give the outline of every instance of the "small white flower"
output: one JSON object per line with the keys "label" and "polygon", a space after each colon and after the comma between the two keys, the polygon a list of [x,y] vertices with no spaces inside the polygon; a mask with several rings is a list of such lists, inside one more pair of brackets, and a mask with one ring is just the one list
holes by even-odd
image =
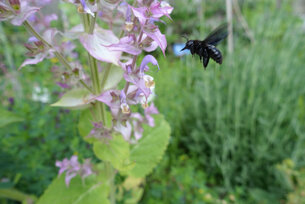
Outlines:
{"label": "small white flower", "polygon": [[122,103],[120,107],[121,107],[122,113],[127,114],[131,113],[130,112],[130,109],[127,103]]}
{"label": "small white flower", "polygon": [[155,85],[154,78],[148,75],[144,75],[143,78],[145,82],[145,86],[148,88],[155,88]]}

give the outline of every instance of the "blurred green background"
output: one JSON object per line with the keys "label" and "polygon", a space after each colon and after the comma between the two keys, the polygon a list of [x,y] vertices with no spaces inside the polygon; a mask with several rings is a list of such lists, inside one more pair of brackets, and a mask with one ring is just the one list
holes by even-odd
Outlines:
{"label": "blurred green background", "polygon": [[[169,2],[175,8],[171,16],[174,21],[168,21],[166,25],[160,24],[161,30],[167,35],[168,47],[166,58],[159,50],[153,53],[158,59],[161,71],[149,73],[155,77],[156,85],[156,95],[155,102],[160,112],[164,114],[172,129],[171,141],[165,156],[159,165],[146,180],[145,192],[141,204],[165,203],[218,203],[222,204],[237,203],[277,203],[300,204],[305,203],[305,45],[305,3],[301,0],[238,0],[239,6],[244,19],[253,35],[253,40],[249,39],[235,9],[233,16],[234,49],[232,54],[227,52],[227,40],[219,45],[225,59],[221,66],[211,61],[207,69],[203,69],[198,57],[187,56],[176,57],[173,52],[172,45],[186,42],[181,36],[186,35],[191,39],[202,39],[215,27],[226,20],[226,4],[224,0],[173,0]],[[57,100],[62,89],[54,83],[54,76],[50,70],[52,62],[46,60],[38,65],[25,67],[22,71],[15,71],[26,57],[23,45],[28,36],[24,28],[12,26],[7,22],[0,24],[0,76],[1,108],[14,113],[24,120],[0,127],[0,188],[13,187],[26,193],[39,196],[57,174],[56,161],[77,153],[80,158],[93,157],[90,146],[79,137],[77,127],[79,112],[56,108],[52,108],[48,105]],[[49,98],[49,102],[45,103],[33,99],[34,92]],[[0,198],[0,203],[13,203],[13,202]]]}

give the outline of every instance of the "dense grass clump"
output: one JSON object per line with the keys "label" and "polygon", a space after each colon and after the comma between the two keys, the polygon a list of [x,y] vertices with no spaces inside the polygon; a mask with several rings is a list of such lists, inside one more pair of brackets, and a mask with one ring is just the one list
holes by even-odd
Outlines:
{"label": "dense grass clump", "polygon": [[199,60],[189,56],[185,59],[164,60],[161,62],[162,74],[156,73],[158,106],[172,124],[173,134],[172,144],[169,151],[174,153],[185,151],[194,158],[198,160],[202,171],[205,171],[212,185],[223,186],[227,189],[233,189],[242,186],[255,197],[262,197],[258,194],[267,192],[272,197],[282,198],[292,187],[283,178],[276,165],[287,158],[291,158],[297,166],[304,166],[305,140],[304,104],[305,94],[305,88],[304,84],[305,72],[304,66],[305,38],[295,18],[291,17],[287,18],[282,11],[270,16],[262,15],[256,18],[256,22],[263,22],[254,26],[256,42],[250,45],[238,43],[238,36],[234,55],[224,53],[225,62],[221,67],[212,62],[207,69],[203,70]]}

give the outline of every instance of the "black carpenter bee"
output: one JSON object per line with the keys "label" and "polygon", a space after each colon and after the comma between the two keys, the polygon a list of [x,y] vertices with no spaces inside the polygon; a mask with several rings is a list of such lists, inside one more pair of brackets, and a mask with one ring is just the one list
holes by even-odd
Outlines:
{"label": "black carpenter bee", "polygon": [[197,40],[187,40],[185,47],[181,50],[189,49],[192,55],[197,54],[203,62],[204,69],[205,68],[206,68],[209,62],[210,57],[211,58],[217,63],[222,64],[222,55],[220,51],[216,47],[217,44],[221,41],[226,38],[228,34],[227,29],[227,24],[225,23],[218,27],[209,35],[203,41]]}

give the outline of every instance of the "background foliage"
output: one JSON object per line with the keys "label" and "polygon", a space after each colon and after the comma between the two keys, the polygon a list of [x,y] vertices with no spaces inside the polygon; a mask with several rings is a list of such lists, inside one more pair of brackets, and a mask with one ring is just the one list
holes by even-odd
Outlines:
{"label": "background foliage", "polygon": [[[304,85],[305,37],[302,22],[293,12],[292,1],[285,1],[278,10],[274,1],[239,1],[243,13],[255,37],[255,43],[250,43],[239,23],[234,22],[234,52],[232,56],[227,53],[225,43],[220,44],[224,57],[224,64],[219,66],[212,62],[205,71],[197,57],[185,56],[181,58],[174,57],[170,49],[166,58],[157,53],[161,70],[153,74],[156,81],[156,105],[170,123],[172,132],[171,141],[166,155],[159,165],[146,180],[145,191],[141,203],[300,203],[305,202],[304,185],[305,122],[305,89]],[[2,109],[8,110],[24,120],[1,128],[0,135],[0,179],[10,180],[0,187],[11,186],[29,194],[40,195],[46,187],[56,175],[55,160],[77,154],[80,158],[93,157],[87,145],[78,134],[77,125],[79,112],[49,107],[50,103],[54,102],[62,90],[54,84],[50,70],[51,62],[41,63],[36,66],[28,67],[17,73],[14,67],[18,67],[24,59],[25,50],[21,44],[26,38],[19,34],[25,29],[12,27],[2,22],[1,27],[6,35],[1,35],[1,47],[7,48],[0,50],[1,67],[0,84]],[[175,8],[172,16],[173,20],[167,27],[169,44],[185,41],[179,37],[185,33],[191,38],[202,39],[210,29],[225,20],[225,4],[221,1],[190,1],[186,6],[186,1],[178,0],[171,2]],[[33,89],[36,86],[47,88],[50,99],[48,103],[32,100]]]}

